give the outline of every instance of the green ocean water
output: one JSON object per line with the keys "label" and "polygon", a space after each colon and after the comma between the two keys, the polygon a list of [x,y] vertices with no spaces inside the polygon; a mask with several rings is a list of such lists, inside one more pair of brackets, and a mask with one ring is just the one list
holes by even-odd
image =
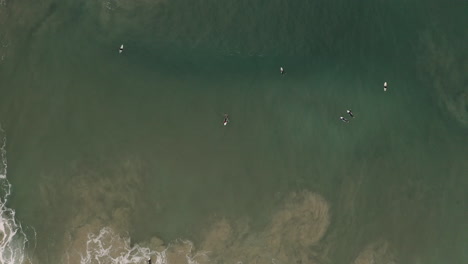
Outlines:
{"label": "green ocean water", "polygon": [[[12,189],[7,203],[2,192],[1,227],[22,225],[23,235],[18,233],[9,243],[0,235],[3,260],[15,241],[30,240],[19,252],[26,257],[23,263],[144,263],[149,256],[156,263],[465,263],[468,259],[467,193],[468,181],[468,62],[467,3],[462,1],[262,1],[165,0],[75,1],[5,1],[0,2],[0,121],[8,165],[7,177]],[[338,120],[351,108],[355,116],[348,124]],[[3,208],[3,204],[16,212],[13,223]],[[223,127],[223,114],[229,113],[230,123]],[[390,85],[387,92],[382,91],[385,80]],[[122,55],[117,52],[121,44],[126,45]],[[287,72],[282,76],[279,71],[281,65]]]}

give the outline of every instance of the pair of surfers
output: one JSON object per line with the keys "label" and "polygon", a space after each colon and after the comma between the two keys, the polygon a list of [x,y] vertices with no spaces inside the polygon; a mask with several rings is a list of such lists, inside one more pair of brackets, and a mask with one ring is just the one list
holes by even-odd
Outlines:
{"label": "pair of surfers", "polygon": [[[348,110],[346,111],[348,115],[352,118],[354,118],[354,116],[351,110]],[[340,120],[347,123],[349,122],[349,120],[342,116],[340,116]]]}

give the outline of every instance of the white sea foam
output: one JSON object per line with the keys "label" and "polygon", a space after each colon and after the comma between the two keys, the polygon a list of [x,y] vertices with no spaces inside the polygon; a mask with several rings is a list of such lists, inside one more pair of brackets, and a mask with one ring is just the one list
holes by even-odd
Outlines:
{"label": "white sea foam", "polygon": [[147,263],[151,257],[152,263],[159,264],[179,263],[194,264],[200,264],[197,260],[200,258],[208,259],[206,251],[197,252],[193,254],[195,250],[192,242],[188,240],[177,240],[165,247],[160,251],[155,250],[136,244],[131,246],[130,238],[122,236],[116,233],[109,227],[105,227],[100,230],[98,234],[92,233],[88,234],[85,253],[81,255],[80,264],[134,264]]}
{"label": "white sea foam", "polygon": [[154,251],[138,245],[130,246],[130,238],[123,238],[117,234],[116,235],[110,227],[105,227],[100,230],[99,234],[88,234],[88,240],[86,243],[86,253],[81,255],[81,264],[99,263],[100,264],[107,263],[118,264],[145,263],[151,257],[156,257],[156,263],[160,264],[167,263],[165,251],[161,252]]}
{"label": "white sea foam", "polygon": [[0,263],[5,264],[13,264],[32,263],[31,259],[25,254],[28,243],[27,235],[25,234],[21,225],[15,218],[15,211],[12,209],[7,207],[6,204],[11,193],[11,185],[7,179],[7,169],[6,146],[6,138],[5,133],[0,125],[0,161],[1,159],[0,168]]}

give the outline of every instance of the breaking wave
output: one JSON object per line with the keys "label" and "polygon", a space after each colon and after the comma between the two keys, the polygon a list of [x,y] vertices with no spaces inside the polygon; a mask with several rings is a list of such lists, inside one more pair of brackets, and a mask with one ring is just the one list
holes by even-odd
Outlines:
{"label": "breaking wave", "polygon": [[86,253],[81,256],[80,264],[97,263],[114,263],[118,264],[135,263],[139,263],[149,259],[152,255],[156,255],[158,260],[157,263],[164,263],[165,256],[164,252],[160,253],[153,251],[148,248],[141,247],[138,245],[130,246],[130,239],[121,237],[114,233],[108,226],[100,230],[99,234],[88,234],[88,240],[86,244]]}
{"label": "breaking wave", "polygon": [[[118,264],[147,263],[150,258],[153,263],[159,264],[176,263],[181,263],[194,264],[198,263],[197,258],[205,256],[203,253],[197,253],[192,256],[193,246],[193,242],[186,240],[178,240],[165,247],[160,244],[160,240],[154,239],[146,246],[136,244],[131,246],[130,238],[121,236],[117,234],[109,227],[104,227],[97,234],[93,233],[88,234],[85,253],[81,255],[80,264]],[[151,248],[158,248],[162,250],[149,249]]]}
{"label": "breaking wave", "polygon": [[6,206],[9,197],[11,193],[11,185],[7,178],[7,167],[6,144],[6,135],[0,125],[0,146],[1,144],[0,153],[0,189],[0,263],[5,264],[28,263],[33,263],[26,253],[29,241],[20,223],[15,218],[15,211],[12,209]]}

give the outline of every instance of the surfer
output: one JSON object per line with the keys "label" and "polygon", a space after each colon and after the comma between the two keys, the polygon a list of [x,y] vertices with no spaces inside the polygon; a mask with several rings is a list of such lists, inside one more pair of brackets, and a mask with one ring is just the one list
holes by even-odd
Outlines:
{"label": "surfer", "polygon": [[346,112],[353,118],[354,118],[354,116],[351,110],[347,110]]}
{"label": "surfer", "polygon": [[228,114],[225,114],[224,117],[223,125],[226,126],[227,125],[229,121]]}
{"label": "surfer", "polygon": [[119,49],[119,54],[123,52],[124,46],[123,44],[122,44]]}
{"label": "surfer", "polygon": [[280,67],[280,71],[281,75],[284,75],[285,73],[284,69],[282,68],[284,67]]}
{"label": "surfer", "polygon": [[340,115],[340,120],[347,123],[350,121],[345,118],[341,116]]}
{"label": "surfer", "polygon": [[148,260],[148,264],[152,264],[152,261],[150,257]]}
{"label": "surfer", "polygon": [[384,82],[384,91],[387,91],[387,82]]}

